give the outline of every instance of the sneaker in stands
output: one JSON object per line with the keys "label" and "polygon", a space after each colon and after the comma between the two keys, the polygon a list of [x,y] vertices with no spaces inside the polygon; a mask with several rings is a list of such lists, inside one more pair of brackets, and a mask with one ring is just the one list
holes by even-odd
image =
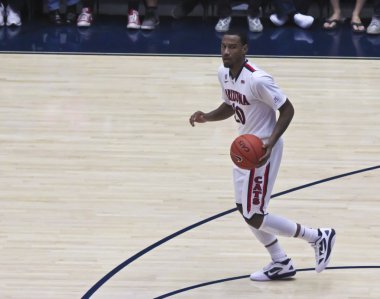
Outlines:
{"label": "sneaker in stands", "polygon": [[318,230],[318,240],[311,244],[315,251],[316,266],[315,269],[318,273],[323,271],[327,266],[330,260],[331,256],[332,249],[334,245],[336,237],[335,229],[329,228],[322,228]]}
{"label": "sneaker in stands", "polygon": [[304,29],[307,29],[312,26],[312,25],[314,21],[314,17],[298,13],[293,16],[293,19],[296,25]]}
{"label": "sneaker in stands", "polygon": [[288,16],[284,16],[280,17],[276,14],[271,14],[270,17],[271,22],[275,25],[278,26],[283,26],[288,20]]}
{"label": "sneaker in stands", "polygon": [[380,18],[373,17],[371,21],[371,22],[367,28],[367,34],[380,34]]}
{"label": "sneaker in stands", "polygon": [[296,270],[290,258],[287,259],[283,261],[277,262],[272,261],[269,265],[268,265],[261,270],[255,272],[250,275],[250,279],[254,281],[266,281],[277,280],[291,277],[295,275],[296,274]]}
{"label": "sneaker in stands", "polygon": [[77,19],[77,26],[80,27],[90,27],[92,24],[93,20],[93,16],[91,11],[90,8],[86,7],[84,7],[79,15]]}
{"label": "sneaker in stands", "polygon": [[159,19],[157,17],[153,16],[146,16],[141,26],[141,29],[146,30],[151,30],[155,29],[155,28],[159,23]]}
{"label": "sneaker in stands", "polygon": [[130,9],[128,13],[128,21],[127,28],[130,29],[140,29],[141,27],[141,25],[138,11],[131,9]]}
{"label": "sneaker in stands", "polygon": [[252,32],[262,32],[263,30],[263,26],[259,18],[257,17],[253,18],[249,16],[248,15],[247,19],[249,27],[249,30]]}
{"label": "sneaker in stands", "polygon": [[6,14],[7,20],[6,25],[9,26],[21,26],[22,24],[20,14],[20,12],[14,10],[8,5],[6,9]]}
{"label": "sneaker in stands", "polygon": [[218,22],[215,27],[215,30],[218,32],[227,32],[229,30],[231,21],[233,19],[230,17],[226,17],[228,18],[220,18]]}

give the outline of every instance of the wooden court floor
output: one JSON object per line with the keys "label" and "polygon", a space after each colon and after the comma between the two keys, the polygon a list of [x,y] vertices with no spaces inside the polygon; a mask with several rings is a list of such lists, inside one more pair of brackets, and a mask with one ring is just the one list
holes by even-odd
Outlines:
{"label": "wooden court floor", "polygon": [[[108,273],[141,250],[181,229],[234,207],[232,178],[229,145],[237,133],[233,120],[190,127],[188,117],[196,110],[208,111],[220,104],[220,91],[216,74],[221,59],[206,57],[146,57],[1,54],[0,59],[0,146],[0,299],[49,298],[80,298]],[[285,135],[285,151],[274,194],[323,179],[380,165],[380,60],[250,58],[259,66],[272,74],[295,106],[295,118]],[[337,232],[337,240],[330,266],[337,267],[318,274],[313,271],[300,271],[294,280],[266,283],[252,282],[245,278],[213,284],[179,293],[171,298],[352,298],[380,298],[380,269],[364,266],[380,266],[380,169],[372,169],[321,183],[273,198],[268,210],[312,227],[333,226]],[[267,264],[270,258],[252,235],[236,211],[185,232],[153,249],[118,271],[96,290],[91,298],[155,298],[176,290],[215,280],[247,275]],[[299,270],[314,267],[314,251],[302,240],[279,238]]]}

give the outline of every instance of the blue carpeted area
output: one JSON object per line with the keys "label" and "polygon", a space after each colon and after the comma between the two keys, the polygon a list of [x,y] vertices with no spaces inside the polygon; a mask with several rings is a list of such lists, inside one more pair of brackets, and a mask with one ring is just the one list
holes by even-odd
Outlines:
{"label": "blue carpeted area", "polygon": [[[217,21],[216,17],[210,17],[204,20],[200,17],[189,17],[183,20],[175,20],[170,17],[161,17],[161,24],[153,31],[135,31],[126,29],[126,16],[99,16],[92,27],[83,29],[72,26],[53,26],[44,18],[37,18],[24,21],[23,26],[15,28],[0,27],[0,52],[42,52],[79,53],[139,54],[170,55],[219,55],[221,34],[215,32],[214,27]],[[343,57],[380,58],[380,35],[372,36],[365,34],[356,34],[351,31],[348,21],[335,31],[329,32],[321,29],[321,20],[317,20],[311,29],[303,30],[291,24],[278,28],[270,24],[268,20],[263,19],[264,31],[260,33],[249,33],[250,55],[269,56]],[[246,18],[242,17],[233,17],[233,26],[247,30]],[[369,20],[364,20],[367,25]]]}

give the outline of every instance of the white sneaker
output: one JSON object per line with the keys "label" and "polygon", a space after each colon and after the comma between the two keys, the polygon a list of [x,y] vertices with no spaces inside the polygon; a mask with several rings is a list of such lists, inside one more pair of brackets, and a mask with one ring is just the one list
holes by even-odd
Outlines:
{"label": "white sneaker", "polygon": [[314,21],[314,17],[298,13],[294,15],[293,19],[296,25],[304,29],[311,27]]}
{"label": "white sneaker", "polygon": [[92,13],[90,9],[86,7],[84,7],[79,15],[77,19],[77,26],[80,27],[89,27],[91,26],[93,21],[93,17]]}
{"label": "white sneaker", "polygon": [[253,18],[249,16],[248,15],[247,19],[249,27],[249,30],[252,32],[259,32],[263,31],[263,26],[259,18],[258,17],[254,18]]}
{"label": "white sneaker", "polygon": [[281,262],[272,262],[261,270],[255,272],[250,275],[250,279],[254,281],[265,281],[276,280],[291,277],[295,275],[296,274],[296,270],[290,258],[287,259]]}
{"label": "white sneaker", "polygon": [[316,265],[315,269],[318,273],[323,271],[327,266],[330,260],[331,256],[331,252],[335,242],[336,236],[335,230],[331,228],[320,228],[322,229],[318,229],[318,235],[319,237],[316,242],[312,243],[311,244],[315,251]]}
{"label": "white sneaker", "polygon": [[159,19],[155,16],[145,16],[145,17],[141,25],[141,29],[144,30],[154,30],[157,25],[159,25]]}
{"label": "white sneaker", "polygon": [[140,29],[141,25],[141,24],[138,11],[131,9],[130,9],[128,13],[128,21],[127,28],[130,29]]}
{"label": "white sneaker", "polygon": [[5,14],[4,7],[2,3],[0,3],[0,26],[4,26],[4,20]]}
{"label": "white sneaker", "polygon": [[21,26],[22,24],[20,16],[20,13],[17,11],[15,11],[8,5],[6,9],[6,13],[7,19],[6,25],[9,26],[15,25],[16,26]]}
{"label": "white sneaker", "polygon": [[371,21],[371,22],[367,28],[367,34],[380,34],[380,19],[375,17],[373,17]]}
{"label": "white sneaker", "polygon": [[283,26],[288,20],[288,16],[278,17],[278,15],[276,14],[271,14],[270,17],[271,22],[275,25],[278,26]]}
{"label": "white sneaker", "polygon": [[229,29],[232,18],[230,17],[226,17],[228,18],[220,18],[218,22],[215,27],[215,30],[218,32],[227,32]]}

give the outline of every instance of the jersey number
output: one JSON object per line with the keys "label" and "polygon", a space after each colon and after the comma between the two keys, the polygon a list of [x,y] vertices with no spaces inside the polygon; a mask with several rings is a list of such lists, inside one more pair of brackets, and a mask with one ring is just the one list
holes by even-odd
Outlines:
{"label": "jersey number", "polygon": [[245,117],[244,112],[240,107],[235,105],[235,102],[234,104],[233,102],[232,107],[235,113],[234,118],[235,116],[235,121],[244,125],[246,121]]}

